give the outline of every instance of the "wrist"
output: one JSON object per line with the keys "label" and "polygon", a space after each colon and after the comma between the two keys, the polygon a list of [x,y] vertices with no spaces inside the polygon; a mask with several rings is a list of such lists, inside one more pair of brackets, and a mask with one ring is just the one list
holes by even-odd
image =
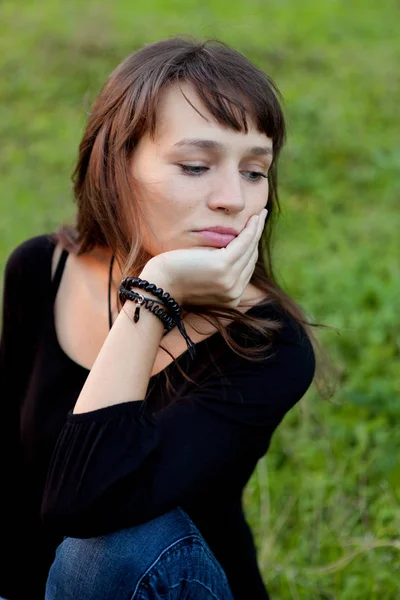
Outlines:
{"label": "wrist", "polygon": [[[139,275],[139,277],[153,284],[162,289],[164,293],[168,293],[178,304],[182,303],[183,299],[179,291],[168,276],[162,272],[160,268],[154,265],[148,263],[143,269]],[[161,300],[150,292],[142,290],[143,295],[151,297],[157,300],[161,303]]]}

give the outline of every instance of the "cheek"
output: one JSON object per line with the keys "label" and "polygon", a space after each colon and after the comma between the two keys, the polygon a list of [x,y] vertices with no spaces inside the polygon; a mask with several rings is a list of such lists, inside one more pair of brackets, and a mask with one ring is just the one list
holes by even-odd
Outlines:
{"label": "cheek", "polygon": [[267,181],[266,180],[263,186],[262,184],[262,190],[260,190],[260,199],[263,204],[264,207],[268,199],[269,193],[269,182]]}
{"label": "cheek", "polygon": [[266,205],[268,200],[269,192],[269,184],[264,180],[258,184],[251,185],[250,190],[247,186],[247,193],[248,191],[247,199],[248,203],[252,206],[257,210],[261,211]]}
{"label": "cheek", "polygon": [[195,178],[187,177],[180,175],[171,175],[165,178],[152,188],[154,193],[153,197],[157,199],[158,205],[164,210],[170,213],[172,220],[176,222],[177,210],[183,218],[185,211],[189,212],[197,205],[199,198],[204,197],[204,184]]}
{"label": "cheek", "polygon": [[144,221],[144,227],[146,242],[146,249],[154,255],[160,252],[167,251],[172,240],[179,231],[179,223],[187,218],[186,215],[190,213],[193,209],[190,199],[190,195],[185,187],[170,178],[160,179],[156,182],[148,183],[142,189],[142,193],[140,197]]}

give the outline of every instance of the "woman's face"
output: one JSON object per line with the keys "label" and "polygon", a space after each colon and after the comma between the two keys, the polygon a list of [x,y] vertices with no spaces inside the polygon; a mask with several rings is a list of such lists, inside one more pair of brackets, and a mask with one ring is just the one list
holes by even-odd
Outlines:
{"label": "woman's face", "polygon": [[249,122],[249,133],[236,132],[217,123],[203,105],[192,87],[182,83],[183,92],[207,119],[198,114],[186,100],[177,85],[171,86],[163,91],[157,111],[157,127],[154,141],[147,134],[141,138],[132,158],[132,173],[136,181],[135,194],[139,201],[144,215],[144,248],[152,256],[171,250],[209,245],[207,240],[194,231],[216,226],[232,227],[239,233],[245,226],[250,216],[259,212],[267,205],[268,191],[267,174],[272,161],[272,139],[256,130],[253,123]]}

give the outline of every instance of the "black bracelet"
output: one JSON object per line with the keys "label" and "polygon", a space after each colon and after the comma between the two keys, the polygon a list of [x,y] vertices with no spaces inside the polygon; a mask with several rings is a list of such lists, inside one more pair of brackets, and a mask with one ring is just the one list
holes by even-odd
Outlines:
{"label": "black bracelet", "polygon": [[[119,290],[119,296],[121,300],[126,299],[134,300],[138,305],[135,310],[134,323],[138,322],[140,315],[140,306],[143,305],[164,322],[165,329],[164,335],[176,325],[187,343],[189,355],[193,360],[195,357],[195,345],[188,335],[181,319],[182,310],[179,304],[172,298],[168,292],[164,293],[163,289],[140,278],[132,277],[126,277],[121,282]],[[132,291],[132,288],[141,288],[150,292],[154,295],[161,299],[161,303],[173,314],[169,315],[161,309],[154,299],[144,297],[143,295]]]}
{"label": "black bracelet", "polygon": [[122,305],[124,300],[128,299],[136,302],[137,305],[133,319],[134,323],[137,323],[140,317],[140,308],[142,305],[149,310],[163,321],[165,330],[164,335],[176,325],[176,321],[161,308],[157,301],[152,298],[148,298],[139,293],[134,292],[131,290],[120,288],[119,295]]}
{"label": "black bracelet", "polygon": [[164,292],[162,288],[157,288],[156,284],[152,284],[147,281],[140,278],[132,277],[126,277],[121,281],[121,285],[126,289],[139,288],[144,289],[159,298],[163,303],[171,311],[173,316],[179,318],[181,315],[181,308],[179,304],[172,298],[168,292]]}

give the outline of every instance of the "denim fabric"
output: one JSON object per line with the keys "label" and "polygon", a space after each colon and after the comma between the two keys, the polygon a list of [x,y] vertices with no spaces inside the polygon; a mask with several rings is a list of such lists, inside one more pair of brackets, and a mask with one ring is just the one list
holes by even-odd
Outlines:
{"label": "denim fabric", "polygon": [[48,575],[45,600],[181,600],[185,599],[208,600],[234,600],[225,573],[192,520],[181,508],[177,508],[144,524],[103,536],[89,539],[79,539],[66,537],[56,550],[56,556]]}

